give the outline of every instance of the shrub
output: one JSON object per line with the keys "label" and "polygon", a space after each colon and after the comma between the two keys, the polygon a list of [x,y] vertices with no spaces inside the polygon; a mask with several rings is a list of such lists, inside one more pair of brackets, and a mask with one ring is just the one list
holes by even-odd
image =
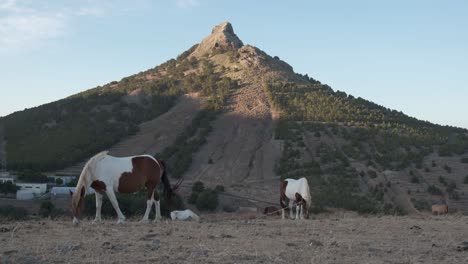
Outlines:
{"label": "shrub", "polygon": [[199,193],[196,204],[197,208],[202,211],[207,210],[212,211],[216,209],[218,205],[218,194],[215,190],[207,189],[200,193]]}
{"label": "shrub", "polygon": [[9,220],[23,220],[27,219],[28,215],[28,211],[24,208],[20,207],[16,207],[9,205],[5,206],[1,206],[0,209],[0,216],[4,217]]}
{"label": "shrub", "polygon": [[205,189],[203,182],[199,181],[198,181],[194,183],[192,187],[192,193],[200,193],[204,191]]}
{"label": "shrub", "polygon": [[468,157],[463,157],[462,159],[461,157],[461,162],[464,163],[468,163]]}
{"label": "shrub", "polygon": [[427,190],[430,194],[435,195],[442,195],[442,191],[440,189],[433,185],[430,185]]}
{"label": "shrub", "polygon": [[449,193],[453,193],[456,188],[456,183],[453,181],[449,183],[446,189],[446,191]]}
{"label": "shrub", "polygon": [[63,184],[63,180],[61,178],[57,178],[55,181],[56,184],[58,185],[62,185]]}
{"label": "shrub", "polygon": [[417,210],[422,211],[429,211],[431,208],[430,203],[424,200],[417,200],[412,198],[411,200],[413,204],[413,205]]}
{"label": "shrub", "polygon": [[444,169],[449,173],[451,173],[452,172],[452,168],[447,165],[444,165]]}
{"label": "shrub", "polygon": [[411,178],[411,183],[419,183],[420,182],[418,177],[415,175],[414,174]]}
{"label": "shrub", "polygon": [[55,209],[55,207],[51,201],[43,201],[41,204],[39,212],[39,216],[40,215],[44,217],[47,217],[51,215],[53,210]]}
{"label": "shrub", "polygon": [[438,181],[445,186],[449,185],[448,184],[446,180],[443,176],[439,176]]}
{"label": "shrub", "polygon": [[0,183],[0,193],[6,194],[5,195],[9,193],[16,194],[17,191],[19,187],[16,186],[16,185],[9,181],[8,181],[4,183]]}
{"label": "shrub", "polygon": [[368,173],[371,179],[372,178],[373,179],[377,177],[377,175],[376,171],[372,170],[368,170]]}
{"label": "shrub", "polygon": [[468,176],[467,174],[464,178],[463,182],[464,184],[468,184]]}
{"label": "shrub", "polygon": [[218,185],[215,187],[215,191],[220,192],[224,192],[225,190],[224,186],[220,185]]}

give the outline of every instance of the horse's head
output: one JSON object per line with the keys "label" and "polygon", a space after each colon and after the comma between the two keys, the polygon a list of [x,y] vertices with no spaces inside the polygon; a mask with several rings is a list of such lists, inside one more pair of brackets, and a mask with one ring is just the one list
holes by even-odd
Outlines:
{"label": "horse's head", "polygon": [[79,223],[78,217],[79,217],[84,208],[84,204],[85,190],[84,186],[81,186],[79,190],[77,190],[74,192],[70,191],[70,195],[72,196],[71,202],[71,206],[73,218],[73,224],[75,224],[75,225]]}

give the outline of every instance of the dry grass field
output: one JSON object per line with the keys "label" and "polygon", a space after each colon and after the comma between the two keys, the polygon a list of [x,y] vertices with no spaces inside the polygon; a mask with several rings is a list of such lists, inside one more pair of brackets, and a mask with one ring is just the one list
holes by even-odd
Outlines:
{"label": "dry grass field", "polygon": [[231,214],[204,215],[201,222],[175,222],[164,220],[160,222],[147,224],[139,223],[137,219],[129,219],[124,225],[117,225],[113,218],[95,225],[89,220],[82,221],[79,226],[72,226],[71,220],[31,220],[23,222],[1,222],[0,227],[0,237],[1,263],[451,263],[468,263],[468,252],[460,249],[468,239],[468,216],[447,216],[419,218],[385,216],[381,217],[374,216],[370,217],[359,216],[349,213],[335,213],[330,215],[320,215],[304,221],[282,220],[278,218],[252,218]]}

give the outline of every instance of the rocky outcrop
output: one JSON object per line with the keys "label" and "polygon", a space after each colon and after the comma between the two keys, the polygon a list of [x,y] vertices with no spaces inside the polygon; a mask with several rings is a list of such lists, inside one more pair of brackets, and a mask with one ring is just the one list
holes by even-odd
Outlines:
{"label": "rocky outcrop", "polygon": [[200,57],[211,54],[214,52],[224,52],[230,50],[235,50],[240,48],[244,45],[243,43],[234,32],[232,25],[226,21],[214,27],[211,34],[207,37],[201,41],[201,42],[192,54],[192,56]]}

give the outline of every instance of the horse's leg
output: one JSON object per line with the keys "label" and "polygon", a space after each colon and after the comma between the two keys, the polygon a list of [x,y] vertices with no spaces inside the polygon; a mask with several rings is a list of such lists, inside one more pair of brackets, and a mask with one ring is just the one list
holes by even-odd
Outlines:
{"label": "horse's leg", "polygon": [[289,202],[290,214],[290,218],[293,219],[294,219],[293,208],[293,201],[291,198]]}
{"label": "horse's leg", "polygon": [[154,199],[153,201],[155,205],[155,211],[156,209],[155,218],[155,222],[162,219],[161,215],[160,206],[160,199],[158,194],[157,191],[154,191]]}
{"label": "horse's leg", "polygon": [[118,216],[118,220],[117,223],[120,224],[124,222],[125,218],[125,217],[121,211],[118,205],[118,203],[115,194],[113,190],[107,190],[106,193],[110,201],[116,212]]}
{"label": "horse's leg", "polygon": [[141,221],[142,223],[146,223],[148,222],[149,214],[152,208],[152,206],[154,202],[154,198],[153,198],[155,190],[150,188],[148,188],[147,205],[147,207],[144,215],[142,220]]}
{"label": "horse's leg", "polygon": [[295,220],[300,220],[301,218],[300,219],[301,204],[297,204],[296,207],[296,215]]}
{"label": "horse's leg", "polygon": [[101,222],[101,213],[102,203],[103,195],[100,193],[96,191],[95,193],[96,203],[96,214],[95,218],[93,222]]}

